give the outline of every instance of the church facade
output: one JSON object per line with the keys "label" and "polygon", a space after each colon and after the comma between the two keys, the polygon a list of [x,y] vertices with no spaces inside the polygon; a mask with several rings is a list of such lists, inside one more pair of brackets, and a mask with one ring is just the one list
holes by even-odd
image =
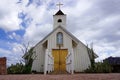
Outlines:
{"label": "church facade", "polygon": [[[49,73],[48,69],[50,66],[50,72],[53,71],[57,72],[62,71],[62,72],[66,71],[71,72],[82,72],[88,68],[91,64],[90,58],[90,54],[88,53],[88,49],[86,45],[84,44],[70,33],[70,32],[66,30],[66,14],[65,14],[60,10],[54,15],[53,16],[53,20],[54,22],[53,27],[53,31],[50,33],[37,44],[34,46],[33,55],[34,60],[33,61],[32,67],[32,71],[41,72],[47,73],[46,72],[48,71]],[[46,51],[49,53],[48,57],[46,57]],[[49,56],[51,56],[51,59],[48,59]]]}

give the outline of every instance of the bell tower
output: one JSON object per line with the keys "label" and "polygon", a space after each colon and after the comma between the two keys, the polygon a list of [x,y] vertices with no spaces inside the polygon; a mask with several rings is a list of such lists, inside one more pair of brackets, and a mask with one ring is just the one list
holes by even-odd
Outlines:
{"label": "bell tower", "polygon": [[54,29],[60,26],[66,28],[66,14],[65,14],[61,11],[60,6],[64,4],[58,3],[60,4],[56,4],[59,6],[59,11],[54,15],[53,16],[53,22],[54,20],[53,25],[53,29]]}

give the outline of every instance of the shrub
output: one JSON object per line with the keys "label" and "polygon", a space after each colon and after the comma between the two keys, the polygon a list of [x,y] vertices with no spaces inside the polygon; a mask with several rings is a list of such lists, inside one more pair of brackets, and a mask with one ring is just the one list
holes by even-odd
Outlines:
{"label": "shrub", "polygon": [[112,67],[106,62],[98,62],[94,64],[94,67],[89,67],[89,68],[85,70],[85,72],[90,73],[108,73],[112,72]]}
{"label": "shrub", "polygon": [[11,64],[11,66],[7,68],[8,75],[9,74],[22,74],[23,72],[24,65],[21,63],[16,63],[15,65]]}

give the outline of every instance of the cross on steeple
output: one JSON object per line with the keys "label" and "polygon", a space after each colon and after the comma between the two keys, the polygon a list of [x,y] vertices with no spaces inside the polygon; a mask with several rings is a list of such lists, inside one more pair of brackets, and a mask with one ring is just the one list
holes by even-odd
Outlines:
{"label": "cross on steeple", "polygon": [[56,5],[59,6],[59,10],[60,10],[60,6],[64,5],[59,2],[60,3]]}

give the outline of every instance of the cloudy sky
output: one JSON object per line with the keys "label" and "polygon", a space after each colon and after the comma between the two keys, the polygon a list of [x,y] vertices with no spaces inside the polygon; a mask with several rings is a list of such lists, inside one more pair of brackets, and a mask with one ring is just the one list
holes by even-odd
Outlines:
{"label": "cloudy sky", "polygon": [[[53,30],[53,15],[58,11],[58,7],[55,5],[60,1],[56,0],[3,0],[0,4],[0,57],[7,57],[7,65],[13,64],[20,61],[23,54],[21,50],[22,44],[26,44],[29,42],[31,47],[32,46],[33,46],[49,33]],[[99,58],[96,59],[96,61],[100,61],[110,56],[119,56],[120,58],[120,0],[61,0],[60,2],[64,4],[61,8],[64,13],[67,14],[67,30],[71,32],[71,33],[85,44],[88,43],[89,45],[92,41],[93,42],[93,46],[95,51],[99,57]]]}

